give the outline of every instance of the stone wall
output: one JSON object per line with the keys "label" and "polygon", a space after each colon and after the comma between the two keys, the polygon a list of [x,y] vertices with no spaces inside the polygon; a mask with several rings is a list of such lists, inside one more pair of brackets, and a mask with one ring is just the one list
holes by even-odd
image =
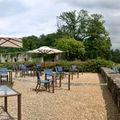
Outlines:
{"label": "stone wall", "polygon": [[120,74],[118,73],[114,73],[112,69],[104,67],[101,68],[101,73],[104,79],[107,84],[107,86],[112,95],[114,101],[118,108],[118,109],[120,113]]}
{"label": "stone wall", "polygon": [[14,55],[8,55],[10,54],[6,55],[0,54],[0,63],[9,62],[15,62],[13,61],[21,62],[26,60],[30,60],[32,58],[27,54],[19,54],[12,56]]}

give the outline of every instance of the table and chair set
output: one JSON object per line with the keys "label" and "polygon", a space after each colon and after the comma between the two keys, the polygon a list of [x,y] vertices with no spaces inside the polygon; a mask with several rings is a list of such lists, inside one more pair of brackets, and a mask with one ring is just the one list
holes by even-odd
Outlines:
{"label": "table and chair set", "polygon": [[35,89],[37,92],[37,94],[40,89],[42,84],[43,84],[47,91],[48,90],[50,93],[50,86],[52,89],[53,94],[56,86],[57,88],[59,82],[59,87],[61,87],[62,81],[63,80],[67,80],[67,82],[68,88],[66,89],[70,90],[70,84],[71,78],[73,81],[73,75],[76,74],[77,74],[77,78],[79,78],[79,71],[76,65],[71,65],[71,67],[69,71],[67,72],[65,72],[63,67],[59,65],[56,65],[55,67],[55,71],[51,70],[53,69],[46,68],[44,71],[45,78],[43,79],[41,79],[41,72],[42,74],[41,69],[41,64],[39,67],[39,71],[38,68],[36,72],[37,74],[37,84],[35,88]]}
{"label": "table and chair set", "polygon": [[[70,90],[70,82],[71,78],[73,81],[73,74],[77,73],[77,78],[79,78],[79,73],[78,69],[76,65],[72,65],[69,72],[64,72],[64,70],[62,66],[58,65],[55,66],[55,71],[51,70],[53,69],[46,68],[44,71],[44,79],[41,78],[43,78],[42,75],[43,75],[42,66],[40,64],[36,65],[36,70],[32,70],[32,72],[28,72],[29,70],[26,65],[22,64],[20,64],[19,67],[19,71],[17,69],[16,72],[21,72],[20,73],[21,77],[25,77],[29,73],[36,76],[37,82],[35,87],[35,91],[38,93],[41,89],[43,87],[44,87],[46,91],[54,93],[55,91],[55,87],[57,87],[59,82],[59,87],[61,87],[62,80],[65,80],[66,78],[68,87],[67,89]],[[4,79],[6,78],[6,81],[12,84],[12,72],[14,71],[15,72],[15,70],[12,71],[4,67],[5,68],[0,68],[0,98],[3,97],[4,99],[4,108],[5,112],[8,112],[7,108],[8,104],[8,97],[16,96],[17,98],[18,105],[17,112],[18,116],[18,120],[21,120],[21,93],[18,92],[11,87],[3,84]]]}
{"label": "table and chair set", "polygon": [[21,120],[21,93],[18,92],[12,88],[12,82],[13,84],[12,77],[13,77],[12,74],[12,70],[5,68],[7,67],[3,67],[1,68],[0,69],[0,98],[4,98],[4,110],[7,114],[8,112],[8,98],[14,96],[18,97],[17,98],[17,112],[18,120]]}
{"label": "table and chair set", "polygon": [[[73,75],[76,74],[77,74],[77,78],[79,78],[79,71],[77,67],[77,65],[73,64],[71,66],[68,72],[65,72],[63,67],[60,65],[59,64],[55,66],[54,71],[52,70],[54,69],[46,68],[44,69],[46,70],[42,70],[42,68],[41,64],[36,64],[38,65],[34,66],[34,69],[31,69],[27,67],[28,66],[24,64],[20,64],[18,67],[19,69],[17,70],[15,69],[17,73],[19,71],[20,72],[20,76],[22,77],[31,76],[36,76],[37,78],[37,83],[35,89],[36,92],[37,90],[37,94],[41,89],[42,85],[43,83],[43,85],[46,89],[47,90],[50,92],[50,88],[52,88],[52,92],[54,93],[54,88],[58,86],[58,82],[59,83],[59,87],[61,87],[62,80],[65,78],[67,80],[68,90],[70,90],[70,80],[73,80]],[[42,79],[43,77],[42,78],[43,73],[45,77],[43,78],[45,79]]]}

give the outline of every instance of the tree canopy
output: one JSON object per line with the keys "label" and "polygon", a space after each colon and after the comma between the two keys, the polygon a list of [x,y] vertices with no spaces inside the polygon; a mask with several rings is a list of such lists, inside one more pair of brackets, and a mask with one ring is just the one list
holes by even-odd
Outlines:
{"label": "tree canopy", "polygon": [[59,49],[60,49],[66,52],[67,54],[67,59],[76,59],[74,58],[78,59],[82,59],[83,56],[85,52],[85,48],[82,42],[75,40],[75,39],[68,36],[64,36],[64,37],[57,39],[54,45]]}
{"label": "tree canopy", "polygon": [[108,33],[104,25],[105,21],[103,20],[103,16],[99,14],[88,14],[88,12],[84,10],[82,10],[78,12],[76,11],[64,12],[59,16],[56,18],[58,19],[57,23],[58,27],[58,31],[63,33],[63,32],[69,35],[79,41],[82,41],[84,43],[86,51],[86,58],[97,58],[99,55],[99,57],[109,59],[110,57],[111,41]]}
{"label": "tree canopy", "polygon": [[23,47],[27,50],[31,50],[37,48],[39,46],[39,42],[38,37],[37,37],[33,35],[32,36],[24,37],[23,37],[22,41],[23,39]]}
{"label": "tree canopy", "polygon": [[117,62],[115,63],[120,63],[120,50],[118,49],[113,50],[111,51],[112,57],[112,61]]}

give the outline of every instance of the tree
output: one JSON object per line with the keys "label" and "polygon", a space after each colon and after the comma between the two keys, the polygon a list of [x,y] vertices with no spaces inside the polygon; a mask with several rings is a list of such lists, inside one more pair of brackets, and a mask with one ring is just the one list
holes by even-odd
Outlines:
{"label": "tree", "polygon": [[116,50],[111,50],[112,58],[111,57],[112,61],[113,61],[117,63],[120,63],[120,50],[118,49],[114,49]]}
{"label": "tree", "polygon": [[64,33],[68,34],[69,36],[73,37],[77,40],[83,41],[87,36],[86,31],[87,33],[88,28],[87,30],[89,24],[89,20],[90,18],[87,12],[88,11],[82,10],[78,12],[74,10],[74,11],[67,12],[63,12],[60,16],[57,17],[57,23],[58,31]]}
{"label": "tree", "polygon": [[68,36],[64,36],[61,38],[57,39],[54,45],[56,46],[54,47],[58,47],[57,48],[62,50],[66,52],[67,56],[67,59],[74,60],[75,58],[78,59],[82,59],[83,56],[85,52],[85,49],[83,43],[79,41],[75,40],[75,39]]}
{"label": "tree", "polygon": [[56,17],[58,18],[58,30],[59,32],[63,32],[69,35],[79,41],[83,41],[85,46],[86,52],[86,59],[89,58],[97,58],[98,56],[102,58],[108,59],[110,58],[110,54],[111,42],[109,35],[104,25],[105,21],[103,20],[103,16],[99,14],[88,14],[88,12],[84,10],[82,10],[78,12],[74,11],[68,12],[63,12],[60,16]]}
{"label": "tree", "polygon": [[37,37],[33,35],[32,36],[24,37],[22,38],[23,42],[23,47],[27,50],[32,50],[33,49],[38,48],[39,45],[39,41]]}
{"label": "tree", "polygon": [[86,48],[87,53],[86,53],[88,58],[95,58],[99,57],[107,59],[110,59],[111,55],[111,50],[110,52],[111,46],[111,41],[108,33],[105,28],[103,24],[104,24],[104,21],[102,20],[102,16],[97,14],[92,14],[90,20],[89,18],[90,23],[89,21],[88,33],[87,31],[88,36],[87,39],[84,40],[84,44]]}
{"label": "tree", "polygon": [[57,39],[63,36],[64,34],[60,32],[56,32],[58,33],[53,33],[45,35],[44,34],[40,35],[39,39],[40,43],[40,46],[53,46],[56,39]]}

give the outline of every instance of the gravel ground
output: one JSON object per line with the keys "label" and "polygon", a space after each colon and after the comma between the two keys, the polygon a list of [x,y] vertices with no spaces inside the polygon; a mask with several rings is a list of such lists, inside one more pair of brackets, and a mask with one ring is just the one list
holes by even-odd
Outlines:
{"label": "gravel ground", "polygon": [[[120,120],[120,117],[117,110],[116,106],[113,101],[111,95],[111,94],[108,90],[106,84],[103,80],[100,74],[94,73],[84,73],[79,75],[81,76],[78,79],[75,74],[73,80],[71,80],[71,89],[69,92],[67,89],[67,81],[65,78],[62,82],[62,84],[61,88],[57,87],[55,87],[55,93],[45,92],[47,91],[41,91],[37,94],[34,89],[35,89],[36,83],[36,78],[32,77],[27,77],[23,78],[17,77],[19,78],[14,78],[14,81],[13,88],[21,93],[22,93],[22,106],[21,104],[22,110],[22,120]],[[8,113],[5,113],[3,109],[3,104],[4,106],[3,100],[5,99],[1,98],[0,99],[0,120],[17,120],[17,98],[15,97],[9,97],[8,100]]]}

